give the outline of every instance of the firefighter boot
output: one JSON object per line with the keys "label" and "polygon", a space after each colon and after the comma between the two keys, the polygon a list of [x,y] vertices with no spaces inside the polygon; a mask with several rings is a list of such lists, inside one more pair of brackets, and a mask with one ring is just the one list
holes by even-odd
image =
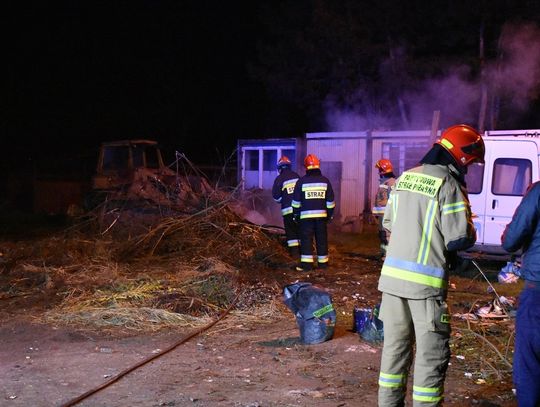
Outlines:
{"label": "firefighter boot", "polygon": [[290,256],[295,260],[293,261],[298,262],[300,258],[300,253],[299,246],[289,246],[288,249]]}

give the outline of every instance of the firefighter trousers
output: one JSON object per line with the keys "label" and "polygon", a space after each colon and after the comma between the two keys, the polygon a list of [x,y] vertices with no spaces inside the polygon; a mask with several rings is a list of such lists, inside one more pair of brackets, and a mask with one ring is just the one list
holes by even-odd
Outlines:
{"label": "firefighter trousers", "polygon": [[301,263],[302,269],[309,269],[313,267],[314,260],[313,253],[313,238],[315,239],[315,243],[317,255],[317,260],[319,267],[323,267],[327,266],[329,257],[328,256],[327,227],[327,218],[313,218],[311,219],[300,219],[300,243]]}
{"label": "firefighter trousers", "polygon": [[300,242],[298,229],[298,225],[293,219],[293,214],[283,215],[284,229],[285,227],[285,233],[287,241],[287,246],[291,255],[298,256],[299,252],[298,247],[299,249]]}
{"label": "firefighter trousers", "polygon": [[[535,288],[525,288],[520,295],[519,301],[519,305],[516,318],[516,327],[515,348],[513,362],[513,380],[516,387],[518,403],[519,407],[535,407],[540,405],[540,286],[537,282]],[[524,286],[527,287],[528,283],[527,281]]]}
{"label": "firefighter trousers", "polygon": [[384,322],[384,341],[379,379],[379,406],[404,406],[408,374],[413,357],[413,344],[416,339],[416,352],[414,366],[413,392],[412,397],[414,407],[441,406],[443,399],[445,375],[450,357],[449,341],[450,335],[449,315],[446,303],[442,300],[434,298],[422,299],[407,299],[383,293],[379,317]]}

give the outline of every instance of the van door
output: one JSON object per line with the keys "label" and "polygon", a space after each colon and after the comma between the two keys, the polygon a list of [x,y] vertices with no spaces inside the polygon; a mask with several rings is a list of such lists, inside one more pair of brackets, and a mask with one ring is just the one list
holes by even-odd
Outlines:
{"label": "van door", "polygon": [[538,179],[538,152],[536,142],[525,140],[486,140],[486,149],[487,155],[484,179],[486,187],[485,214],[484,223],[483,244],[490,245],[500,245],[500,238],[506,226],[510,221],[525,192],[534,179]]}
{"label": "van door", "polygon": [[[488,183],[488,175],[486,169],[486,165],[480,164],[473,164],[468,167],[468,172],[466,176],[467,189],[472,212],[473,220],[477,234],[476,244],[480,245],[484,243],[484,231],[486,208],[486,192],[489,188]],[[489,162],[489,158],[487,155],[490,152],[486,152],[485,162]]]}

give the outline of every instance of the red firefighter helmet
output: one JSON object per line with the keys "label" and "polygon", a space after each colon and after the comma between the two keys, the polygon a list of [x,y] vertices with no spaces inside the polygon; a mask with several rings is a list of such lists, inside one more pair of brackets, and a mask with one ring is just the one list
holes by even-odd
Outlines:
{"label": "red firefighter helmet", "polygon": [[320,167],[320,161],[317,156],[313,154],[308,154],[304,160],[304,165],[307,170],[315,169],[319,169]]}
{"label": "red firefighter helmet", "polygon": [[283,155],[284,156],[281,156],[277,163],[277,167],[280,168],[284,167],[285,166],[291,166],[292,164],[290,160],[287,156]]}
{"label": "red firefighter helmet", "polygon": [[435,142],[447,150],[458,163],[463,166],[467,166],[474,162],[484,163],[485,147],[484,142],[478,131],[467,125],[462,124],[451,126],[442,132],[440,139]]}
{"label": "red firefighter helmet", "polygon": [[376,162],[375,167],[379,170],[379,174],[383,175],[393,173],[393,167],[391,161],[387,159],[381,159]]}

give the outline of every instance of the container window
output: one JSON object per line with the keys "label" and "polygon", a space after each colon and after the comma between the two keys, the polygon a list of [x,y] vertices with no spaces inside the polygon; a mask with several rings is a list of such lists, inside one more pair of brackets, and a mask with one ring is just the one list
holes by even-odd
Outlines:
{"label": "container window", "polygon": [[245,150],[245,160],[246,170],[249,171],[258,171],[259,167],[259,151],[257,150]]}
{"label": "container window", "polygon": [[419,162],[429,149],[429,146],[423,143],[413,143],[405,145],[398,143],[382,143],[382,156],[379,158],[386,158],[390,160],[394,167],[394,173],[397,177],[403,172],[419,165]]}
{"label": "container window", "polygon": [[475,163],[468,167],[468,171],[465,177],[466,182],[467,186],[467,190],[469,194],[477,194],[481,193],[483,187],[483,183],[484,171],[485,166],[481,164]]}
{"label": "container window", "polygon": [[263,153],[263,171],[278,171],[276,170],[277,158],[277,150],[264,150]]}
{"label": "container window", "polygon": [[290,160],[292,164],[292,168],[295,168],[296,157],[296,153],[294,149],[283,149],[281,154],[287,156]]}
{"label": "container window", "polygon": [[499,158],[495,160],[493,172],[492,193],[496,195],[523,196],[532,181],[532,164],[530,160],[513,158]]}

